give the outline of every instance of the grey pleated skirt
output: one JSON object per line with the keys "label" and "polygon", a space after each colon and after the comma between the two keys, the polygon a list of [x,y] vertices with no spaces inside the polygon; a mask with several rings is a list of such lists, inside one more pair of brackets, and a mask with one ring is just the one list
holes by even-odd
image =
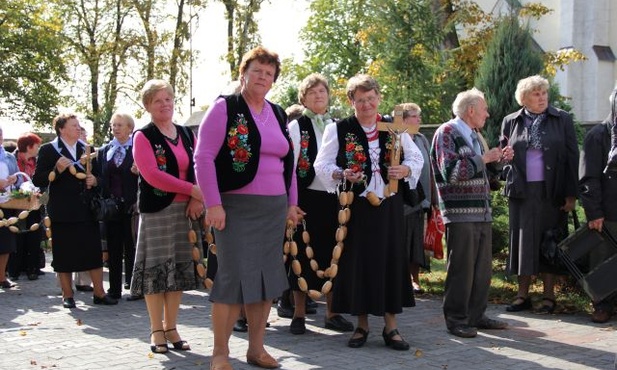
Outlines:
{"label": "grey pleated skirt", "polygon": [[153,213],[144,213],[140,214],[135,261],[131,284],[131,294],[136,295],[192,290],[197,288],[197,278],[195,272],[195,266],[192,260],[192,245],[188,239],[189,223],[185,214],[186,202],[174,202],[161,211]]}
{"label": "grey pleated skirt", "polygon": [[270,196],[235,194],[222,194],[222,202],[226,215],[226,225],[223,231],[215,230],[215,240],[217,248],[218,269],[210,297],[211,302],[229,304],[244,304],[270,300],[279,296],[288,286],[283,261],[283,245],[287,212],[287,195]]}

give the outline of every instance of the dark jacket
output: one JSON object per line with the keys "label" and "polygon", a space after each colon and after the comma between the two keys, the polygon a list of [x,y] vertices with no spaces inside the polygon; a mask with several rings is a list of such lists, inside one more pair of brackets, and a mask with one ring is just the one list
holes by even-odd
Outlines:
{"label": "dark jacket", "polygon": [[611,148],[610,121],[606,121],[593,127],[586,135],[584,141],[580,164],[580,200],[585,211],[586,217],[589,221],[603,218],[607,221],[617,222],[617,176],[614,175],[610,176],[603,173],[608,160],[608,154]]}
{"label": "dark jacket", "polygon": [[[122,190],[122,196],[126,209],[136,203],[138,186],[138,176],[130,171],[134,161],[131,148],[126,149],[126,155],[119,169],[120,171],[120,179]],[[108,161],[107,158],[107,154],[112,146],[108,143],[98,149],[97,156],[94,162],[94,165],[97,169],[98,174],[97,179],[98,186],[101,190],[103,196],[107,197],[111,196],[110,181],[111,181],[110,172],[110,166],[112,166],[113,158]]]}
{"label": "dark jacket", "polygon": [[[547,198],[551,199],[555,207],[564,205],[566,197],[576,197],[578,193],[578,171],[579,151],[572,117],[565,111],[549,106],[545,120],[541,124],[541,141],[543,149],[544,170]],[[504,168],[504,175],[505,181],[504,194],[510,198],[524,199],[526,195],[526,153],[528,146],[528,130],[525,126],[523,108],[503,118],[501,133],[503,140],[502,145],[506,141],[514,149],[514,157],[511,164]]]}
{"label": "dark jacket", "polygon": [[[55,169],[56,163],[62,155],[72,160],[73,158],[61,139],[58,139],[59,153],[51,143],[47,143],[41,146],[38,155],[35,172],[32,180],[34,185],[40,188],[48,188],[49,192],[49,201],[47,205],[47,211],[50,217],[56,222],[94,222],[88,202],[89,198],[89,193],[86,189],[85,180],[77,179],[74,175],[70,173],[69,168],[59,174]],[[76,149],[77,159],[84,155],[85,147],[79,140],[76,145]],[[52,170],[56,173],[56,177],[54,181],[50,183],[48,177]],[[85,169],[79,165],[75,165],[77,172],[85,172]],[[95,169],[93,168],[93,174],[96,175]]]}

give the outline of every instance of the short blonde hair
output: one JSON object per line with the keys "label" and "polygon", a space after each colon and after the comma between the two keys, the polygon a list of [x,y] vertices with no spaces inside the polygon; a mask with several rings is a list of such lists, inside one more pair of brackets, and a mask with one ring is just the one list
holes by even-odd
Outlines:
{"label": "short blonde hair", "polygon": [[484,99],[484,95],[483,92],[474,87],[475,88],[458,93],[452,105],[452,111],[456,116],[461,117],[465,114],[470,107],[474,106]]}
{"label": "short blonde hair", "polygon": [[330,94],[329,85],[326,77],[321,74],[317,73],[312,73],[303,79],[298,88],[298,101],[304,105],[304,101],[308,90],[319,85],[320,84],[324,86],[329,96]]}
{"label": "short blonde hair", "polygon": [[164,80],[158,79],[153,79],[146,82],[141,91],[141,98],[143,106],[145,107],[151,103],[154,96],[158,91],[165,90],[173,97],[175,97],[173,88],[170,83]]}
{"label": "short blonde hair", "polygon": [[124,119],[128,124],[132,131],[133,130],[135,126],[135,122],[131,114],[120,112],[116,112],[114,113],[113,113],[110,119],[110,123],[111,122],[116,118]]}
{"label": "short blonde hair", "polygon": [[375,91],[377,95],[380,95],[380,88],[378,83],[372,76],[365,74],[358,74],[349,79],[347,84],[346,91],[347,96],[350,101],[354,101],[354,96],[357,90],[362,90],[360,91],[367,92],[373,90]]}
{"label": "short blonde hair", "polygon": [[[421,109],[418,104],[414,103],[404,103],[400,105],[400,107],[403,111],[403,119],[404,119],[412,115],[412,113],[416,113],[420,114],[421,113]],[[395,114],[393,111],[392,115],[394,116]]]}
{"label": "short blonde hair", "polygon": [[548,91],[549,87],[549,83],[547,79],[539,75],[535,75],[519,80],[515,93],[515,98],[517,102],[520,106],[524,105],[523,101],[526,95],[529,93],[537,90]]}

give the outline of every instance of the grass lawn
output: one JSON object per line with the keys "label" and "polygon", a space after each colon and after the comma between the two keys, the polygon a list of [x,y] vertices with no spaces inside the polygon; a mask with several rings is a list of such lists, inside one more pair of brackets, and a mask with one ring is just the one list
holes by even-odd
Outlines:
{"label": "grass lawn", "polygon": [[[555,313],[563,314],[584,312],[589,314],[593,309],[590,298],[587,295],[577,283],[575,279],[570,276],[560,276],[559,280],[556,286],[557,307]],[[508,304],[516,298],[518,285],[516,281],[516,276],[507,276],[505,273],[505,261],[508,254],[495,254],[493,260],[493,274],[489,296],[489,302],[493,304]],[[421,285],[425,292],[424,295],[442,296],[444,289],[444,283],[446,275],[445,259],[441,260],[431,259],[431,272],[421,272],[420,277]],[[536,279],[530,289],[530,295],[535,305],[539,304],[542,296],[542,283],[540,279]]]}

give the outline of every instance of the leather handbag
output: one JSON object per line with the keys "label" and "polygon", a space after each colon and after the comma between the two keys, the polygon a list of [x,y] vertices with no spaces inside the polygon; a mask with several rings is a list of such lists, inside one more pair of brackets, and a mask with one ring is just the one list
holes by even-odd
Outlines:
{"label": "leather handbag", "polygon": [[120,214],[120,208],[118,200],[112,197],[103,197],[99,192],[95,192],[90,201],[90,207],[92,214],[93,218],[98,221],[109,221],[114,220],[119,218]]}

